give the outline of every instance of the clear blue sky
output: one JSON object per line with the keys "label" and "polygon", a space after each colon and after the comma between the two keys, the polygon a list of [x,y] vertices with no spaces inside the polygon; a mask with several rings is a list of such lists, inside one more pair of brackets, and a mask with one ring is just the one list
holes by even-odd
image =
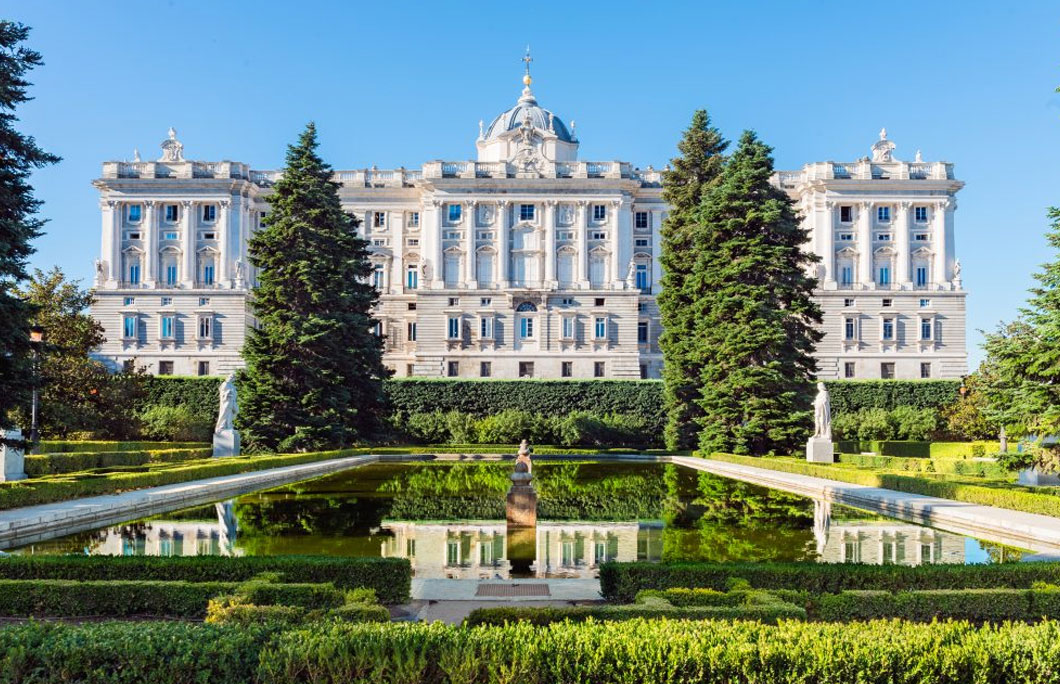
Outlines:
{"label": "clear blue sky", "polygon": [[104,160],[131,158],[134,147],[153,159],[169,125],[176,127],[190,159],[245,161],[255,168],[279,167],[286,146],[310,118],[319,124],[323,156],[337,168],[418,166],[428,159],[472,159],[478,124],[510,106],[519,95],[522,51],[531,43],[538,100],[566,120],[576,119],[582,159],[622,159],[640,165],[667,163],[694,108],[707,107],[716,123],[730,138],[751,127],[774,148],[779,169],[825,159],[850,160],[866,155],[881,126],[887,127],[899,158],[911,159],[919,147],[926,160],[951,160],[967,185],[959,196],[957,243],[967,289],[972,367],[979,361],[977,330],[1014,316],[1039,264],[1052,257],[1043,238],[1046,206],[1060,203],[1060,96],[1052,92],[1060,80],[1060,6],[1053,2],[897,2],[583,3],[248,2],[39,1],[7,6],[6,17],[32,25],[31,46],[43,53],[46,65],[32,74],[36,99],[21,110],[22,127],[65,161],[34,176],[50,224],[32,263],[39,268],[59,264],[72,276],[88,280],[100,247],[100,214],[92,184]]}

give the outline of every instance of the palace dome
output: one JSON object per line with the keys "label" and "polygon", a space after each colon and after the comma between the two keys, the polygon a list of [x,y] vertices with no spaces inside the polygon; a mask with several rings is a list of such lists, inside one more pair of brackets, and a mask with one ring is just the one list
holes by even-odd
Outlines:
{"label": "palace dome", "polygon": [[539,129],[552,132],[563,142],[574,142],[574,138],[563,121],[548,110],[540,107],[527,84],[516,105],[497,116],[489,126],[484,135],[483,140],[494,140],[506,132],[519,129],[528,116],[532,126]]}

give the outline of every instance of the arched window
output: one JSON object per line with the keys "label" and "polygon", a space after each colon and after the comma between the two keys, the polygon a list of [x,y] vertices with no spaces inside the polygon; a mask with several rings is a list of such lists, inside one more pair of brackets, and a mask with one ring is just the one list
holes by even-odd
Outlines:
{"label": "arched window", "polygon": [[515,310],[520,313],[533,312],[537,311],[536,305],[529,301],[521,302]]}

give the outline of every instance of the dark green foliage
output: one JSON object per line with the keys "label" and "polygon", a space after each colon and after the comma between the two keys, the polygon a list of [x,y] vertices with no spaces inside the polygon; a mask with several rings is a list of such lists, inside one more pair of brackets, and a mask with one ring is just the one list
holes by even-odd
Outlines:
{"label": "dark green foliage", "polygon": [[961,590],[932,590],[891,593],[886,591],[848,591],[837,594],[827,594],[813,598],[811,618],[826,621],[870,620],[884,618],[897,618],[905,620],[926,622],[937,618],[966,620],[979,623],[1011,620],[1034,621],[1044,618],[1060,618],[1060,592],[1019,589],[965,589]]}
{"label": "dark green foliage", "polygon": [[195,442],[183,443],[135,441],[54,441],[46,440],[38,443],[37,452],[41,455],[46,455],[62,453],[137,451],[153,451],[157,450],[203,448],[208,447],[209,443]]}
{"label": "dark green foliage", "polygon": [[149,376],[144,381],[145,396],[141,405],[137,407],[141,412],[155,405],[171,407],[186,407],[199,419],[212,423],[215,421],[218,408],[218,391],[222,379],[215,377]]}
{"label": "dark green foliage", "polygon": [[408,600],[411,578],[411,565],[404,559],[356,558],[314,556],[180,557],[28,556],[7,556],[0,559],[0,578],[15,580],[48,580],[113,581],[117,580],[207,582],[238,582],[250,580],[265,572],[277,573],[283,582],[299,584],[332,584],[340,589],[373,588],[383,603],[400,603]]}
{"label": "dark green foliage", "polygon": [[674,588],[703,588],[724,591],[730,578],[744,578],[756,589],[780,589],[803,588],[819,593],[836,593],[846,590],[868,589],[894,591],[920,589],[1029,588],[1036,582],[1056,583],[1060,576],[1060,563],[1042,562],[988,565],[926,565],[917,567],[901,566],[849,565],[809,563],[685,563],[661,564],[612,562],[600,566],[601,594],[609,601],[623,603],[633,601],[638,592],[646,589],[663,590]]}
{"label": "dark green foliage", "polygon": [[354,623],[369,622],[390,622],[390,613],[384,606],[361,603],[349,603],[329,611],[328,615],[335,618],[348,622]]}
{"label": "dark green foliage", "polygon": [[58,162],[59,158],[40,149],[32,137],[21,133],[15,128],[18,107],[32,98],[26,93],[31,84],[26,80],[28,72],[42,64],[41,55],[23,45],[29,33],[29,27],[7,20],[0,20],[0,277],[0,428],[9,426],[13,409],[24,407],[29,399],[33,381],[29,327],[36,308],[21,298],[14,288],[29,277],[26,270],[28,259],[34,252],[31,241],[41,235],[45,221],[36,216],[42,202],[35,199],[29,181],[34,170]]}
{"label": "dark green foliage", "polygon": [[74,452],[32,455],[25,456],[25,471],[28,476],[35,477],[45,475],[75,472],[101,468],[111,468],[123,466],[137,466],[152,463],[177,463],[194,460],[208,459],[212,457],[212,448],[208,448],[130,451],[98,452]]}
{"label": "dark green foliage", "polygon": [[696,322],[692,304],[702,295],[690,278],[697,260],[697,246],[702,228],[697,212],[708,191],[717,181],[725,160],[724,153],[729,144],[711,124],[707,110],[697,110],[678,145],[679,155],[671,160],[671,168],[664,172],[662,198],[671,208],[661,228],[661,263],[663,271],[657,298],[663,329],[659,344],[664,356],[665,444],[671,449],[689,450],[696,447],[702,410],[698,405],[702,366],[696,338]]}
{"label": "dark green foliage", "polygon": [[961,383],[959,380],[920,380],[910,381],[888,380],[844,380],[826,383],[829,391],[832,410],[835,414],[848,413],[855,413],[863,409],[876,408],[891,410],[899,406],[907,406],[920,409],[942,407],[956,400]]}
{"label": "dark green foliage", "polygon": [[297,627],[323,616],[319,610],[312,614],[304,608],[286,605],[258,605],[228,600],[232,597],[222,597],[210,601],[206,613],[204,623],[243,628],[258,625],[266,625],[277,628],[290,628]]}
{"label": "dark green foliage", "polygon": [[196,414],[189,406],[171,406],[153,405],[138,415],[141,425],[141,433],[145,438],[178,441],[209,441],[212,437],[215,421]]}
{"label": "dark green foliage", "polygon": [[310,122],[296,144],[289,146],[283,175],[270,198],[270,211],[265,228],[252,236],[248,246],[251,263],[259,270],[251,301],[259,327],[250,330],[243,354],[247,367],[240,380],[240,421],[249,448],[261,450],[300,451],[343,447],[377,432],[382,410],[382,380],[389,374],[382,362],[382,337],[373,334],[372,308],[378,300],[378,291],[367,281],[372,272],[366,241],[357,235],[358,220],[342,209],[332,169],[318,156],[316,127]]}
{"label": "dark green foliage", "polygon": [[209,599],[221,593],[235,588],[236,584],[214,582],[200,583],[141,581],[84,582],[67,580],[0,580],[0,615],[19,617],[119,617],[135,615],[146,615],[172,617],[204,617]]}
{"label": "dark green foliage", "polygon": [[802,446],[812,426],[813,379],[816,367],[812,353],[822,334],[815,326],[821,322],[821,311],[811,297],[816,280],[806,274],[817,258],[804,249],[809,232],[802,228],[790,198],[769,180],[774,172],[771,150],[748,130],[725,165],[716,185],[706,194],[695,218],[700,225],[694,238],[695,262],[687,283],[699,296],[691,303],[689,315],[695,319],[694,336],[696,355],[702,362],[698,404],[703,413],[699,420],[699,447],[707,452],[722,451],[751,454],[788,453]]}
{"label": "dark green foliage", "polygon": [[710,620],[751,620],[773,625],[780,619],[806,619],[807,614],[805,609],[783,601],[776,600],[755,604],[712,605],[677,607],[664,600],[655,599],[636,604],[621,605],[559,607],[505,607],[476,609],[465,619],[464,626],[475,627],[486,625],[502,626],[508,623],[522,622],[537,626],[546,626],[554,623],[565,622],[577,623],[591,620],[599,622],[624,621],[637,619]]}

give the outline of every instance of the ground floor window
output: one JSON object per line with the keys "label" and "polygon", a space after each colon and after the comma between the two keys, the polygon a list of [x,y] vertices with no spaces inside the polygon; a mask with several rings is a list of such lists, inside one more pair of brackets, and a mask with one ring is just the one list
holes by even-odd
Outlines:
{"label": "ground floor window", "polygon": [[210,361],[199,361],[198,363],[197,374],[200,376],[206,376],[210,375]]}
{"label": "ground floor window", "polygon": [[604,362],[598,361],[594,363],[594,377],[598,378],[605,377],[606,367]]}
{"label": "ground floor window", "polygon": [[487,362],[483,361],[485,362],[480,362],[480,377],[491,377],[492,373],[492,366],[491,362]]}
{"label": "ground floor window", "polygon": [[854,362],[844,362],[844,378],[855,378],[856,374],[855,370],[856,366]]}
{"label": "ground floor window", "polygon": [[519,378],[530,378],[534,377],[534,362],[519,362]]}
{"label": "ground floor window", "polygon": [[647,364],[640,364],[640,379],[648,379],[648,368]]}
{"label": "ground floor window", "polygon": [[920,377],[923,379],[927,379],[932,377],[931,370],[931,363],[927,362],[922,362],[920,365]]}
{"label": "ground floor window", "polygon": [[159,361],[158,370],[158,375],[172,375],[174,371],[174,361]]}
{"label": "ground floor window", "polygon": [[573,376],[573,363],[569,361],[561,362],[561,377],[569,378]]}
{"label": "ground floor window", "polygon": [[459,377],[459,361],[449,361],[447,367],[447,373],[448,377]]}
{"label": "ground floor window", "polygon": [[885,362],[881,364],[881,379],[894,379],[895,375],[895,364],[892,362]]}

